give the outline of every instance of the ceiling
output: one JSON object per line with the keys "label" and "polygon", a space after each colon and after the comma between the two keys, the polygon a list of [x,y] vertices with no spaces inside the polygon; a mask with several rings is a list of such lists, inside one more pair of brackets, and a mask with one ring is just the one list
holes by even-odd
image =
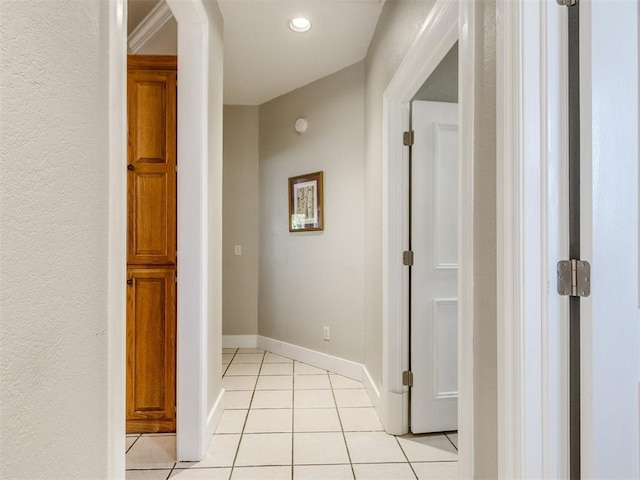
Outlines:
{"label": "ceiling", "polygon": [[[224,20],[224,83],[224,104],[258,105],[364,59],[385,0],[218,0]],[[130,32],[147,14],[157,2],[153,0],[129,0]],[[301,34],[292,32],[288,27],[289,19],[302,15],[312,22],[312,30]]]}

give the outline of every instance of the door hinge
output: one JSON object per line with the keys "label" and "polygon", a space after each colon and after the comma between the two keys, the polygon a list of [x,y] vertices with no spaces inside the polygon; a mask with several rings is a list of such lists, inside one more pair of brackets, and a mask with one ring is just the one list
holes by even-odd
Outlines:
{"label": "door hinge", "polygon": [[403,251],[403,265],[408,266],[413,266],[414,264],[414,252],[412,251]]}
{"label": "door hinge", "polygon": [[413,387],[413,375],[411,371],[403,371],[402,374],[402,382],[403,386],[406,386]]}
{"label": "door hinge", "polygon": [[590,262],[573,259],[567,260],[559,261],[557,265],[557,293],[563,296],[586,297],[590,295],[591,271]]}
{"label": "door hinge", "polygon": [[570,7],[575,5],[580,1],[578,0],[557,0],[557,3],[562,6],[565,6]]}
{"label": "door hinge", "polygon": [[403,132],[403,145],[406,146],[412,146],[414,143],[414,130],[409,130],[411,131],[407,131]]}

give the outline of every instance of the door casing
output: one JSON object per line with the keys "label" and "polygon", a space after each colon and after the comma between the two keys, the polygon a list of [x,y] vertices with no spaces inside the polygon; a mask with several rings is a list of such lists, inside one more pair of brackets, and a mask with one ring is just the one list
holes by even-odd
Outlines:
{"label": "door casing", "polygon": [[498,478],[568,478],[568,302],[555,294],[557,260],[568,258],[567,110],[567,11],[555,1],[499,0],[497,4],[497,132],[497,176],[498,372]]}
{"label": "door casing", "polygon": [[437,0],[383,95],[383,239],[383,335],[382,384],[378,385],[380,397],[378,412],[388,433],[403,434],[409,431],[409,388],[402,385],[402,371],[407,369],[409,364],[409,293],[408,270],[401,264],[402,252],[408,248],[408,149],[403,146],[402,135],[409,127],[409,102],[455,43],[459,41],[459,116],[460,122],[459,259],[458,293],[459,297],[458,364],[459,398],[459,478],[472,478],[474,469],[473,368],[473,178],[475,36],[475,1],[452,2],[448,0]]}
{"label": "door casing", "polygon": [[[178,159],[191,175],[183,175],[178,185],[178,217],[185,217],[181,210],[187,210],[186,220],[178,224],[178,237],[190,237],[194,245],[178,245],[178,255],[181,260],[181,279],[178,290],[177,412],[178,416],[177,451],[179,460],[200,460],[204,456],[208,443],[207,420],[207,303],[208,289],[207,228],[208,224],[207,205],[208,178],[207,174],[208,148],[207,138],[208,98],[206,88],[209,71],[208,56],[208,19],[201,0],[166,0],[178,22],[179,94],[181,101],[178,111]],[[109,132],[110,163],[109,168],[109,225],[108,290],[109,342],[108,353],[109,415],[107,420],[109,444],[107,471],[109,478],[125,478],[125,395],[126,321],[126,169],[127,155],[126,114],[127,0],[109,0],[105,7],[108,11],[109,31],[109,97],[110,101]],[[189,167],[181,158],[189,161]]]}

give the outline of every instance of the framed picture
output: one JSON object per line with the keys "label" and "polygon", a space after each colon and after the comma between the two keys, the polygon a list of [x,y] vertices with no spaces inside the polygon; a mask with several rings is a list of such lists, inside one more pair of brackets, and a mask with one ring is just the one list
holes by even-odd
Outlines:
{"label": "framed picture", "polygon": [[323,171],[292,177],[288,179],[289,191],[289,232],[318,231],[324,230],[323,213]]}

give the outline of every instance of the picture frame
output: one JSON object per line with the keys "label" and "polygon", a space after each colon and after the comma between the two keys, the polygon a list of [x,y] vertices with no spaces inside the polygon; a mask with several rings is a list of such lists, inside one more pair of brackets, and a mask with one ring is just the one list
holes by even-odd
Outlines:
{"label": "picture frame", "polygon": [[323,181],[323,171],[311,173],[288,178],[289,206],[289,231],[293,232],[324,231]]}

